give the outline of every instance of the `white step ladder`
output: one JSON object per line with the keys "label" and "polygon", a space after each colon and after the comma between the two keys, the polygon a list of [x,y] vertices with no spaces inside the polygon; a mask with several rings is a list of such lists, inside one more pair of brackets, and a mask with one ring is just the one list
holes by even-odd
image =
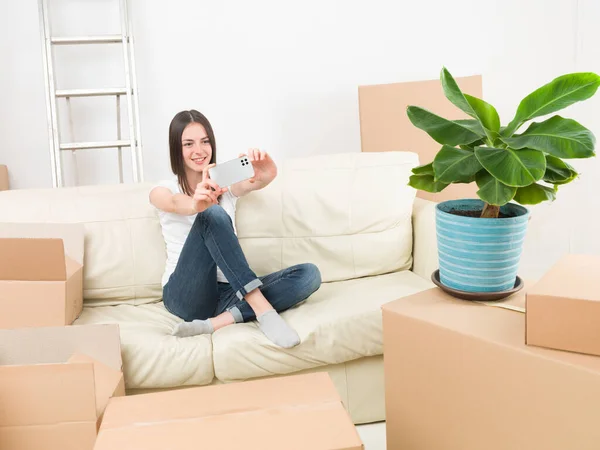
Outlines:
{"label": "white step ladder", "polygon": [[[131,160],[132,178],[135,183],[144,181],[141,136],[132,31],[131,23],[129,19],[127,0],[119,0],[121,33],[117,35],[71,37],[53,37],[50,30],[48,7],[48,0],[39,0],[40,25],[42,36],[43,58],[47,99],[47,112],[53,187],[61,187],[65,186],[62,164],[62,152],[71,151],[73,156],[75,171],[74,177],[76,186],[78,184],[77,169],[75,153],[80,150],[116,148],[118,152],[119,174],[119,182],[123,184],[123,166],[122,149],[127,147],[131,148]],[[100,44],[122,44],[125,74],[125,87],[114,88],[57,90],[56,88],[53,52],[53,47],[59,45],[97,45]],[[58,120],[57,99],[64,98],[67,104],[72,141],[73,133],[70,99],[74,97],[96,97],[99,96],[116,96],[116,139],[98,142],[62,142]],[[123,140],[121,134],[121,108],[120,101],[122,96],[126,96],[128,117],[129,139]]]}

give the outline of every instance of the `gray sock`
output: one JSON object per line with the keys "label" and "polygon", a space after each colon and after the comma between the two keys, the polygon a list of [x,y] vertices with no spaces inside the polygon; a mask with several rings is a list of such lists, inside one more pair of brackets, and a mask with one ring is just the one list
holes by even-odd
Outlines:
{"label": "gray sock", "polygon": [[261,331],[265,334],[267,338],[277,345],[283,348],[290,348],[300,344],[300,339],[296,331],[291,328],[275,310],[270,310],[257,317]]}
{"label": "gray sock", "polygon": [[191,322],[184,322],[177,324],[173,330],[172,335],[180,337],[187,337],[204,334],[211,334],[215,331],[210,320],[206,319],[207,320],[194,320]]}

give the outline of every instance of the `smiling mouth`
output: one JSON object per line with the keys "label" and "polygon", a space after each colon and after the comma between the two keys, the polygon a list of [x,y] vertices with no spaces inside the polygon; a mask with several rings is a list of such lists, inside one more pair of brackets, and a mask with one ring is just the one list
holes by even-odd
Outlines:
{"label": "smiling mouth", "polygon": [[200,158],[193,158],[192,161],[196,164],[202,164],[206,161],[207,157],[202,157]]}

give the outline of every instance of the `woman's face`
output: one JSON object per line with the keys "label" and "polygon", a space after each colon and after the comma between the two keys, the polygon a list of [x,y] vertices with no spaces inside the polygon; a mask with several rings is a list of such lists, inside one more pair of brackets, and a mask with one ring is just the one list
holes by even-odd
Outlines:
{"label": "woman's face", "polygon": [[205,129],[200,123],[190,123],[184,130],[182,134],[182,149],[183,157],[186,168],[195,172],[201,172],[210,162],[212,155],[212,147]]}

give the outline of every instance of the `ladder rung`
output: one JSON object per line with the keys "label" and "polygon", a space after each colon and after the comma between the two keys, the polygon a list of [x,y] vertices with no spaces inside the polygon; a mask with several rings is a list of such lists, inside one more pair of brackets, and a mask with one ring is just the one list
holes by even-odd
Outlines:
{"label": "ladder rung", "polygon": [[103,96],[108,96],[125,95],[127,92],[126,88],[101,88],[99,89],[82,89],[60,90],[56,90],[56,97],[80,97]]}
{"label": "ladder rung", "polygon": [[85,44],[91,44],[114,43],[121,43],[123,39],[123,35],[106,35],[104,36],[90,36],[68,37],[55,37],[51,38],[51,43],[55,45]]}
{"label": "ladder rung", "polygon": [[67,144],[61,144],[60,147],[61,150],[72,150],[95,149],[110,148],[127,147],[131,146],[131,140],[119,140],[117,141],[95,142],[69,143]]}

